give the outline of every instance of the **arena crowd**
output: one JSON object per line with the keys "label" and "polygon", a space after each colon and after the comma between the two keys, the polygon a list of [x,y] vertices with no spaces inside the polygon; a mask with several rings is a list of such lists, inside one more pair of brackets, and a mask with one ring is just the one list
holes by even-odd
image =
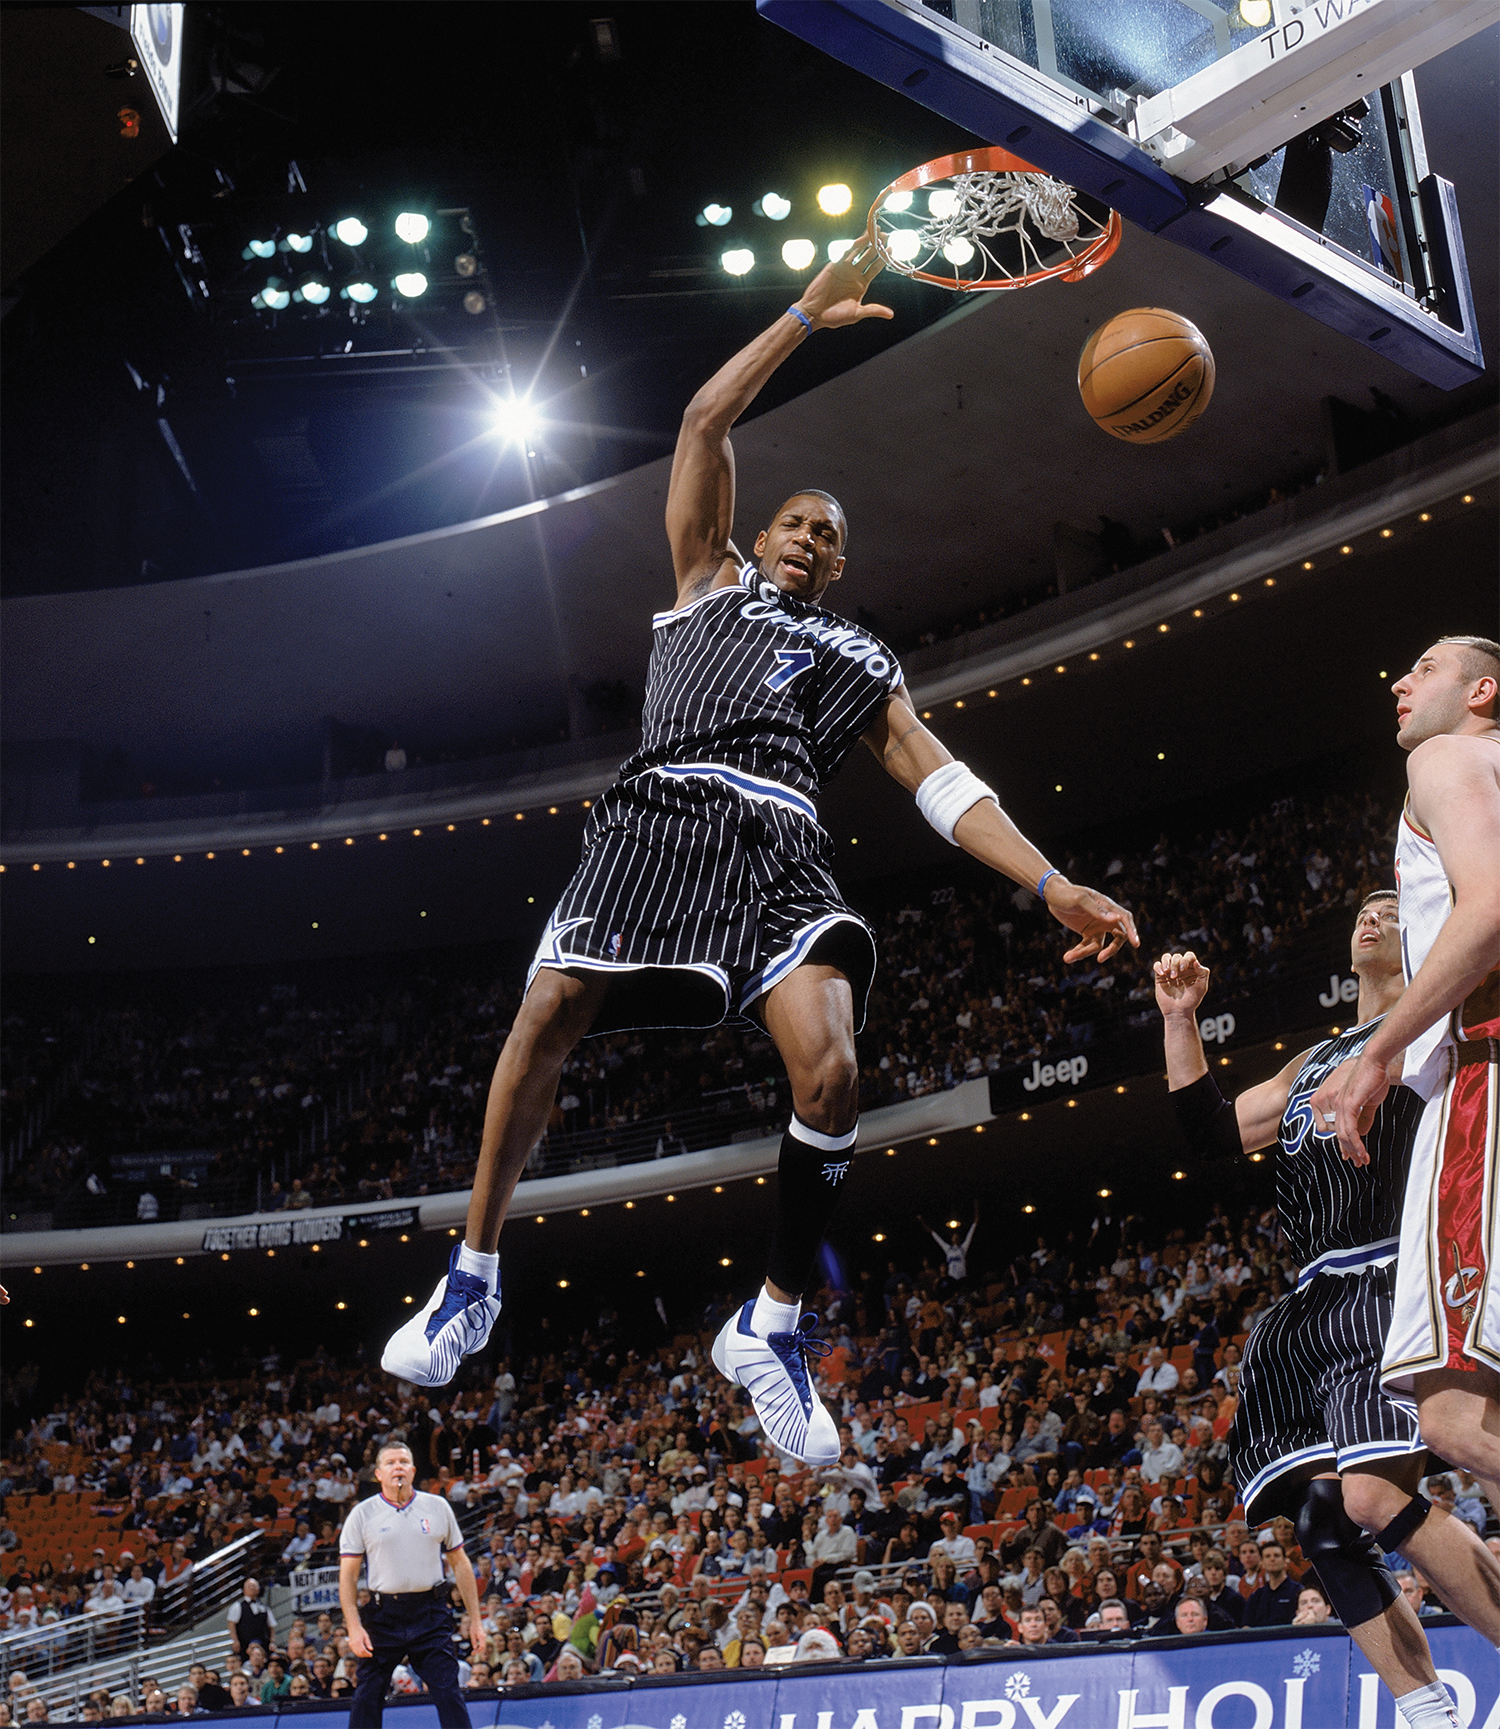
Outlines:
{"label": "arena crowd", "polygon": [[[125,1579],[99,1554],[33,1564],[5,1522],[2,1615],[8,1633],[94,1612],[101,1594],[142,1597],[247,1529],[265,1530],[267,1564],[278,1573],[335,1562],[339,1524],[353,1501],[373,1492],[376,1448],[397,1435],[411,1445],[422,1480],[461,1509],[480,1582],[484,1625],[470,1627],[454,1594],[454,1639],[471,1688],[608,1673],[664,1673],[826,1659],[865,1661],[983,1647],[1199,1634],[1330,1619],[1329,1605],[1286,1520],[1251,1532],[1226,1469],[1225,1437],[1236,1407],[1240,1341],[1295,1284],[1274,1210],[1232,1219],[1217,1207],[1199,1231],[1149,1240],[1139,1216],[1102,1217],[1063,1244],[1042,1240],[999,1266],[985,1258],[983,1234],[871,1274],[852,1291],[823,1290],[820,1392],[841,1420],[842,1460],[819,1474],[765,1452],[754,1413],[708,1367],[703,1333],[651,1351],[630,1348],[608,1307],[572,1345],[522,1361],[466,1364],[459,1389],[433,1397],[320,1354],[293,1366],[272,1355],[248,1378],[140,1384],[124,1373],[94,1377],[78,1396],[14,1431],[2,1466],[5,1505],[88,1486],[108,1499]],[[177,1697],[101,1700],[102,1714],[229,1708],[265,1698],[343,1693],[358,1667],[334,1617],[264,1617],[252,1583],[234,1660]],[[1471,1478],[1456,1472],[1426,1486],[1500,1550],[1494,1513]],[[1397,1555],[1390,1564],[1421,1613],[1440,1610],[1422,1577]],[[29,1716],[26,1675],[10,1675],[10,1711]]]}

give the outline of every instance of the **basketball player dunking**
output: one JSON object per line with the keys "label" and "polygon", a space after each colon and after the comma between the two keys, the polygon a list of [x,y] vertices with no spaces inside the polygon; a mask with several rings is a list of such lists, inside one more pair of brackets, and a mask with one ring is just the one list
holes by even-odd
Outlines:
{"label": "basketball player dunking", "polygon": [[[1369,1134],[1370,1166],[1357,1170],[1342,1159],[1336,1137],[1316,1122],[1309,1102],[1321,1079],[1365,1046],[1404,991],[1396,893],[1385,889],[1369,896],[1355,919],[1350,963],[1360,985],[1355,1025],[1295,1056],[1276,1076],[1229,1101],[1222,1099],[1204,1056],[1197,1018],[1210,978],[1192,953],[1166,954],[1154,967],[1158,1006],[1163,1014],[1169,1088],[1186,1140],[1202,1156],[1232,1156],[1274,1146],[1278,1218],[1300,1270],[1296,1290],[1255,1326],[1241,1363],[1240,1403],[1228,1438],[1231,1470],[1252,1525],[1282,1514],[1296,1519],[1299,1540],[1338,1616],[1391,1691],[1412,1729],[1450,1729],[1459,1722],[1416,1618],[1366,1531],[1381,1531],[1412,1500],[1427,1458],[1413,1413],[1381,1392],[1381,1355],[1392,1312],[1400,1213],[1422,1099],[1399,1086],[1380,1105]],[[1492,1639],[1500,1637],[1500,1565],[1465,1523],[1436,1509],[1408,1543],[1408,1553],[1447,1604]]]}
{"label": "basketball player dunking", "polygon": [[[1359,1165],[1369,1158],[1363,1138],[1389,1087],[1392,1067],[1427,1101],[1416,1138],[1403,1211],[1394,1314],[1383,1359],[1386,1390],[1415,1401],[1422,1438],[1439,1456],[1479,1477],[1493,1506],[1500,1508],[1500,1174],[1497,1168],[1497,1053],[1500,1041],[1500,730],[1496,716],[1500,644],[1479,637],[1449,637],[1436,642],[1396,684],[1398,742],[1408,753],[1409,790],[1396,848],[1405,993],[1359,1055],[1325,1080],[1312,1102],[1319,1121],[1335,1126],[1344,1156]],[[1416,1495],[1380,1538],[1409,1535],[1429,1514],[1429,1503]]]}
{"label": "basketball player dunking", "polygon": [[880,261],[862,251],[822,270],[794,305],[712,377],[687,407],[676,450],[665,512],[678,589],[673,610],[656,615],[640,747],[590,814],[582,864],[547,923],[523,1004],[495,1068],[465,1237],[427,1308],[392,1336],[382,1360],[387,1371],[422,1385],[443,1385],[484,1341],[499,1307],[497,1244],[513,1189],[551,1110],[564,1059],[583,1035],[630,1027],[715,1025],[729,1015],[766,1028],[787,1066],[794,1113],[780,1150],[775,1226],[764,1289],[730,1317],[712,1349],[719,1371],[746,1387],[770,1443],[807,1462],[830,1463],[838,1454],[837,1430],[808,1378],[809,1326],[799,1306],[856,1143],[857,1084],[854,1039],[877,958],[870,930],[843,902],[830,872],[831,843],[816,819],[815,795],[861,737],[947,840],[1035,891],[1078,939],[1064,958],[1105,957],[1137,939],[1131,914],[1101,894],[1069,882],[1014,828],[988,787],[945,750],[915,715],[894,656],[881,643],[818,604],[844,570],[848,526],[837,500],[817,489],[794,492],[757,536],[748,562],[731,543],[736,478],[728,432],[777,368],[812,332],[893,314],[861,302]]}

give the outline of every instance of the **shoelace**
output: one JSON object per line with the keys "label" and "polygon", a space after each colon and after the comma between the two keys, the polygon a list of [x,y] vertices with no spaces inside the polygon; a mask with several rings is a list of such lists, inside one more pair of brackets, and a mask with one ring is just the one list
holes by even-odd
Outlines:
{"label": "shoelace", "polygon": [[[484,1304],[491,1296],[483,1282],[470,1273],[450,1272],[444,1297],[428,1324],[426,1332],[430,1341],[449,1322],[460,1317],[473,1334],[483,1329],[486,1318],[482,1313],[476,1317],[472,1312],[475,1307]],[[462,1302],[455,1301],[461,1296]]]}
{"label": "shoelace", "polygon": [[795,1331],[767,1335],[766,1343],[784,1365],[804,1406],[811,1407],[812,1397],[806,1362],[807,1354],[822,1357],[831,1356],[833,1347],[825,1341],[810,1336],[818,1324],[818,1315],[809,1313],[802,1316]]}

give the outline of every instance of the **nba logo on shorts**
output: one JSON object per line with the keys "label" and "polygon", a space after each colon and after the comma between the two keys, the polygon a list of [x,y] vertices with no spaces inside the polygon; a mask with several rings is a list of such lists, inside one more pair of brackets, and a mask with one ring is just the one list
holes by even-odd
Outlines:
{"label": "nba logo on shorts", "polygon": [[622,944],[622,937],[621,933],[614,933],[609,940],[609,951],[612,958],[618,958]]}

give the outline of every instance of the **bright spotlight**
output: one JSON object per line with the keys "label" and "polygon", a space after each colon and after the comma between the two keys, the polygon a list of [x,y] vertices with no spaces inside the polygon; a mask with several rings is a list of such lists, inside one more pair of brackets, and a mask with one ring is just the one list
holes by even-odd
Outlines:
{"label": "bright spotlight", "polygon": [[961,237],[956,237],[942,246],[942,253],[945,259],[957,265],[963,265],[972,260],[975,250],[971,242]]}
{"label": "bright spotlight", "polygon": [[257,257],[267,259],[273,257],[276,250],[276,244],[274,240],[251,240],[248,245],[247,251]]}
{"label": "bright spotlight", "polygon": [[1263,28],[1271,22],[1272,6],[1269,0],[1241,0],[1238,9],[1242,23],[1252,28]]}
{"label": "bright spotlight", "polygon": [[723,227],[732,219],[733,208],[710,202],[699,214],[697,220],[700,225]]}
{"label": "bright spotlight", "polygon": [[837,239],[829,243],[827,249],[827,256],[830,262],[836,262],[843,258],[854,245],[853,239]]}
{"label": "bright spotlight", "polygon": [[368,237],[368,230],[361,220],[356,217],[347,217],[334,224],[333,235],[350,248],[361,246]]}
{"label": "bright spotlight", "polygon": [[840,215],[845,213],[852,207],[852,193],[849,187],[841,182],[822,186],[816,195],[819,208],[827,215]]}
{"label": "bright spotlight", "polygon": [[403,212],[396,218],[394,226],[398,238],[409,244],[418,244],[427,238],[430,230],[430,221],[425,215],[411,212]]}
{"label": "bright spotlight", "polygon": [[931,192],[928,197],[928,211],[933,217],[944,219],[952,216],[958,211],[960,202],[958,194],[949,188],[940,188]]}
{"label": "bright spotlight", "polygon": [[305,254],[311,251],[313,242],[311,236],[293,232],[286,235],[286,244],[289,250],[298,254]]}
{"label": "bright spotlight", "polygon": [[725,271],[734,276],[743,276],[754,267],[754,253],[746,248],[726,250],[721,257],[721,264]]}
{"label": "bright spotlight", "polygon": [[912,191],[895,191],[884,201],[883,208],[889,211],[899,213],[910,209],[913,197]]}
{"label": "bright spotlight", "polygon": [[345,291],[350,299],[360,305],[368,304],[377,298],[378,290],[372,283],[363,280],[350,283]]}
{"label": "bright spotlight", "polygon": [[790,213],[791,205],[789,200],[775,192],[768,192],[754,206],[755,212],[773,221],[783,221]]}
{"label": "bright spotlight", "polygon": [[538,416],[527,398],[513,398],[497,400],[493,412],[493,429],[507,440],[523,444],[532,437],[538,427]]}
{"label": "bright spotlight", "polygon": [[462,304],[466,312],[472,315],[478,315],[485,311],[487,303],[484,294],[477,290],[471,290],[464,296]]}
{"label": "bright spotlight", "polygon": [[798,238],[789,240],[781,247],[781,255],[784,263],[793,270],[802,271],[810,267],[816,255],[816,249],[813,242],[806,239]]}
{"label": "bright spotlight", "polygon": [[317,279],[311,279],[302,284],[301,290],[302,297],[306,302],[316,305],[322,305],[328,301],[331,291],[328,285]]}
{"label": "bright spotlight", "polygon": [[263,303],[272,310],[281,310],[289,306],[291,298],[290,292],[276,279],[271,279],[262,291]]}
{"label": "bright spotlight", "polygon": [[890,234],[887,244],[891,255],[900,262],[909,262],[917,256],[921,244],[919,236],[915,230],[903,229]]}
{"label": "bright spotlight", "polygon": [[404,272],[392,278],[392,285],[403,298],[414,299],[425,293],[428,285],[426,276],[419,272]]}

